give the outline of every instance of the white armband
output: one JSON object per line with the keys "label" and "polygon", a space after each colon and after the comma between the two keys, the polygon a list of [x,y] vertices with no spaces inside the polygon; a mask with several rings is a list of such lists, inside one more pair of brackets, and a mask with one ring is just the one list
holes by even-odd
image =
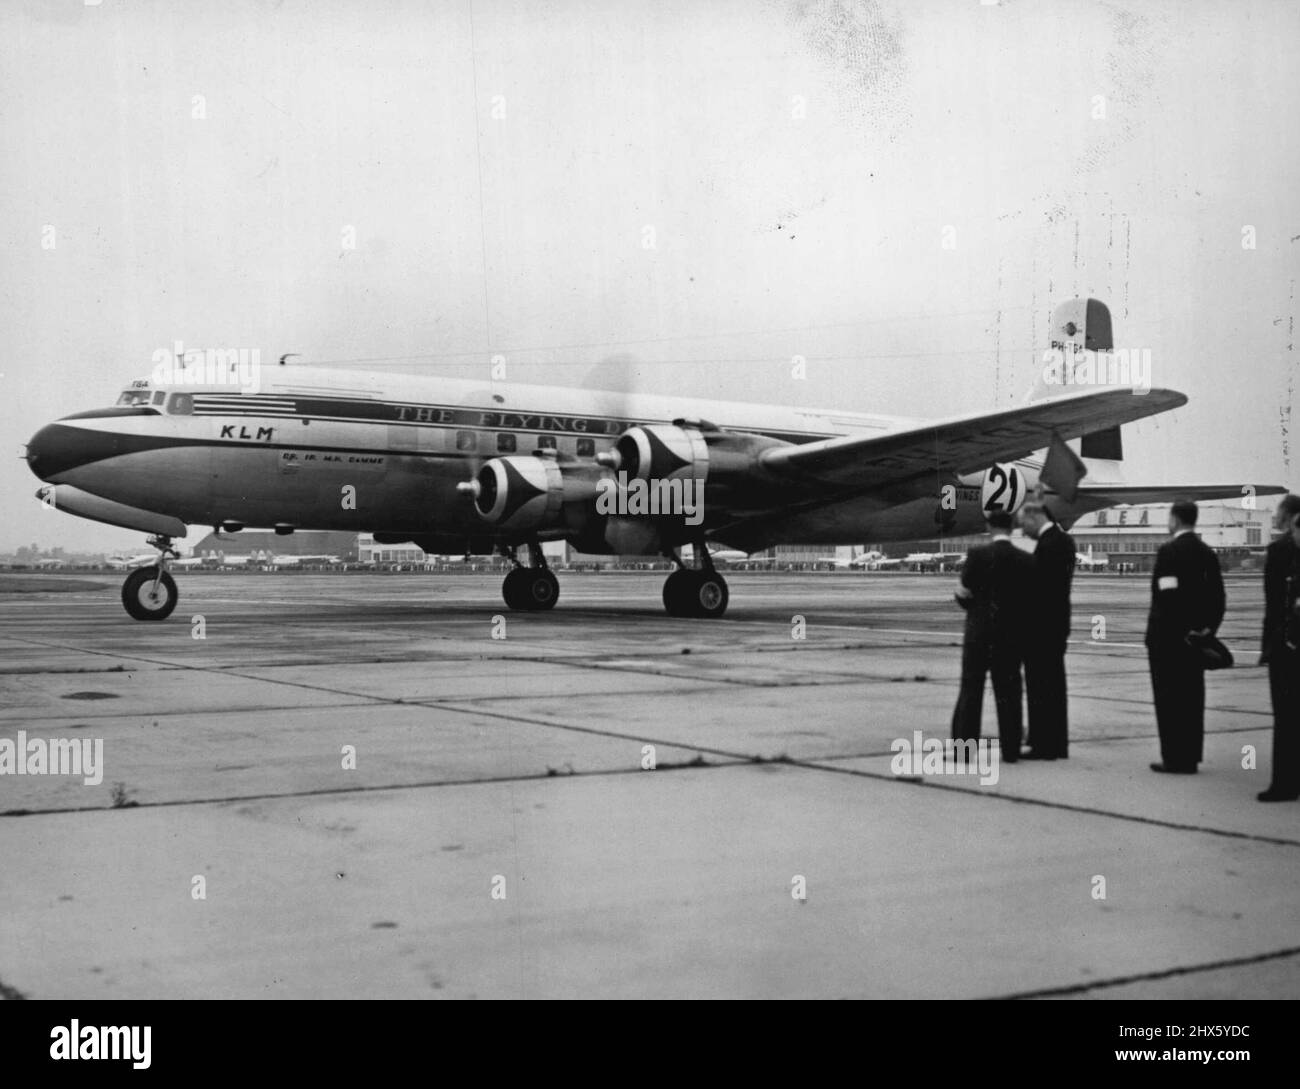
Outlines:
{"label": "white armband", "polygon": [[1174,590],[1178,589],[1178,579],[1174,576],[1165,576],[1159,578],[1157,582],[1157,589],[1161,591]]}

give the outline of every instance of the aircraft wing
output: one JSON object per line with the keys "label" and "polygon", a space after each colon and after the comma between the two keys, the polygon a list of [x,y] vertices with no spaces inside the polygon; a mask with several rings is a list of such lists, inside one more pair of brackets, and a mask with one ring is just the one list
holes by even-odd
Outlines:
{"label": "aircraft wing", "polygon": [[920,426],[876,435],[843,437],[809,444],[771,449],[761,455],[764,468],[777,476],[826,488],[844,488],[864,492],[924,476],[941,467],[961,473],[983,469],[996,462],[1011,461],[1048,446],[1054,431],[1065,441],[1180,407],[1188,401],[1184,394],[1161,388],[1139,393],[1127,388],[1075,393],[1011,409],[928,422]]}

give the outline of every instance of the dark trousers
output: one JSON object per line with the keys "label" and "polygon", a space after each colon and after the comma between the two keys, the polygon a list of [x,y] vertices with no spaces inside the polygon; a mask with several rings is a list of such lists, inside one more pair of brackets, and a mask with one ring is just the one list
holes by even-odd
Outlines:
{"label": "dark trousers", "polygon": [[1177,770],[1194,770],[1203,757],[1204,713],[1205,693],[1204,670],[1196,653],[1182,643],[1171,645],[1148,647],[1148,654],[1162,760],[1166,767]]}
{"label": "dark trousers", "polygon": [[991,674],[998,720],[1000,747],[1003,759],[1015,760],[1019,758],[1021,733],[1023,725],[1021,664],[1023,658],[1019,648],[1002,646],[983,640],[967,640],[963,646],[960,689],[952,721],[952,738],[957,739],[979,739],[981,735],[981,721],[986,674]]}
{"label": "dark trousers", "polygon": [[1285,794],[1300,794],[1300,675],[1300,651],[1280,649],[1271,653],[1268,668],[1274,718],[1271,790]]}
{"label": "dark trousers", "polygon": [[1068,756],[1068,701],[1065,665],[1066,641],[1060,637],[1035,637],[1025,655],[1025,679],[1027,690],[1029,733],[1027,743],[1037,755],[1064,758]]}

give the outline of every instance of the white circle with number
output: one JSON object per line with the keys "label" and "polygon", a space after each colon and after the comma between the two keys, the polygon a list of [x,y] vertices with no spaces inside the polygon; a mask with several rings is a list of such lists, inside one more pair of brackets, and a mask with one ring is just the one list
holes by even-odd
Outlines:
{"label": "white circle with number", "polygon": [[985,474],[982,489],[982,508],[987,513],[996,512],[1013,513],[1019,509],[1027,496],[1027,484],[1021,471],[1014,466],[995,464]]}

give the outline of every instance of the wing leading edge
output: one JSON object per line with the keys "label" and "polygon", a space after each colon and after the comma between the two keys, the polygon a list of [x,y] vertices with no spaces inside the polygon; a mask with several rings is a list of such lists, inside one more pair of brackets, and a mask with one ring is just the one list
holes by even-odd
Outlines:
{"label": "wing leading edge", "polygon": [[881,435],[853,436],[766,451],[761,457],[762,468],[776,476],[823,487],[865,491],[890,486],[934,472],[937,466],[962,473],[983,469],[996,462],[1011,461],[1049,446],[1054,431],[1064,441],[1184,406],[1188,398],[1178,391],[1156,388],[1143,393],[1123,388],[1072,394],[1008,410],[951,418]]}

